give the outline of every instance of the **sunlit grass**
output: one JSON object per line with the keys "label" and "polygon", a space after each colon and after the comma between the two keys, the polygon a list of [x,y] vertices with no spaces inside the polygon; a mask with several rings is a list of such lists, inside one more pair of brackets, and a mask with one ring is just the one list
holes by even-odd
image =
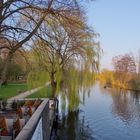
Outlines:
{"label": "sunlit grass", "polygon": [[2,98],[6,99],[17,95],[23,93],[21,92],[25,92],[27,89],[27,85],[25,84],[7,84],[9,85],[4,85],[0,87],[0,98]]}
{"label": "sunlit grass", "polygon": [[51,97],[51,95],[52,91],[51,86],[46,86],[48,87],[45,87],[33,94],[32,94],[26,98],[47,98]]}

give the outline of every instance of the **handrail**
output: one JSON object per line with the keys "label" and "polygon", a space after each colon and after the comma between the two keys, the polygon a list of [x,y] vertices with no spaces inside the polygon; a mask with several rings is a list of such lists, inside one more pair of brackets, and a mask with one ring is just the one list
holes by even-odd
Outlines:
{"label": "handrail", "polygon": [[[45,99],[40,105],[34,113],[27,123],[18,135],[15,140],[31,140],[37,126],[41,118],[42,118],[42,129],[44,132],[43,124],[44,126],[44,121],[46,125],[50,125],[46,123],[46,119],[47,120],[49,119],[48,115],[49,117],[48,113],[49,115],[49,99]],[[48,136],[44,136],[48,134],[45,134],[43,131],[43,139],[47,137]]]}

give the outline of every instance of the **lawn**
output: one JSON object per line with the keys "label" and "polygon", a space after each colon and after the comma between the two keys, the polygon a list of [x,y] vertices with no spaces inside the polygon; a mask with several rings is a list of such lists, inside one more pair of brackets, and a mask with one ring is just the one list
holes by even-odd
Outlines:
{"label": "lawn", "polygon": [[51,86],[46,86],[48,87],[45,87],[33,94],[27,97],[28,98],[47,98],[51,97],[51,91],[52,93]]}
{"label": "lawn", "polygon": [[0,89],[0,98],[2,98],[6,99],[17,95],[21,93],[21,92],[25,92],[27,89],[27,85],[25,84],[9,84],[7,85],[1,86]]}

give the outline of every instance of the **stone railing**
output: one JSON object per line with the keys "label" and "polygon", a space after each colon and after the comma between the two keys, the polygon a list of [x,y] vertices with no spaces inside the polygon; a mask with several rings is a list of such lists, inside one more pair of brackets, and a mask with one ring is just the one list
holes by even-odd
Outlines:
{"label": "stone railing", "polygon": [[45,99],[40,105],[29,120],[21,131],[18,135],[15,140],[48,140],[50,139],[51,131],[53,123],[53,122],[55,115],[55,108],[52,104],[52,109],[49,102],[51,101],[49,99]]}

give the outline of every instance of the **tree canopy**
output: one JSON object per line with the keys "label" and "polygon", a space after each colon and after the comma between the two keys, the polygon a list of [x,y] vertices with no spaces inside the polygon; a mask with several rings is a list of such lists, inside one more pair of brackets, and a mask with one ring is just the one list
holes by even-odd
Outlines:
{"label": "tree canopy", "polygon": [[130,54],[127,54],[123,55],[116,56],[113,58],[113,62],[114,70],[117,72],[132,73],[136,73],[136,66],[134,56]]}
{"label": "tree canopy", "polygon": [[[0,43],[1,41],[0,49],[7,48],[9,51],[8,56],[6,61],[5,59],[5,64],[3,68],[1,82],[2,84],[6,82],[9,64],[15,52],[20,50],[21,47],[26,47],[33,43],[31,43],[34,38],[38,37],[39,33],[38,35],[37,33],[42,25],[43,28],[43,24],[44,20],[45,22],[51,19],[51,18],[56,19],[58,24],[63,24],[66,28],[68,24],[71,25],[75,22],[77,22],[77,20],[74,15],[76,15],[81,12],[80,11],[79,2],[75,0],[76,1],[70,0],[58,0],[60,1],[54,0],[47,0],[49,1],[43,0],[25,0],[27,1],[19,0],[1,0],[0,3]],[[71,29],[69,25],[69,28],[66,29],[72,31],[72,27]],[[73,21],[72,19],[71,17],[73,17]]]}
{"label": "tree canopy", "polygon": [[[0,0],[0,48],[1,51],[6,48],[8,50],[6,55],[3,60],[3,67],[1,71],[1,84],[6,84],[10,66],[17,54],[21,55],[29,65],[30,69],[27,81],[28,81],[29,85],[35,87],[43,85],[50,80],[53,90],[54,88],[53,97],[56,96],[56,91],[63,86],[65,89],[65,94],[69,100],[70,104],[70,108],[76,107],[80,102],[78,94],[79,86],[83,84],[84,80],[86,84],[93,79],[93,73],[97,72],[99,67],[99,63],[101,51],[99,43],[95,41],[97,34],[88,26],[85,12],[81,5],[81,1],[75,0],[25,0]],[[14,61],[16,65],[20,62]]]}

